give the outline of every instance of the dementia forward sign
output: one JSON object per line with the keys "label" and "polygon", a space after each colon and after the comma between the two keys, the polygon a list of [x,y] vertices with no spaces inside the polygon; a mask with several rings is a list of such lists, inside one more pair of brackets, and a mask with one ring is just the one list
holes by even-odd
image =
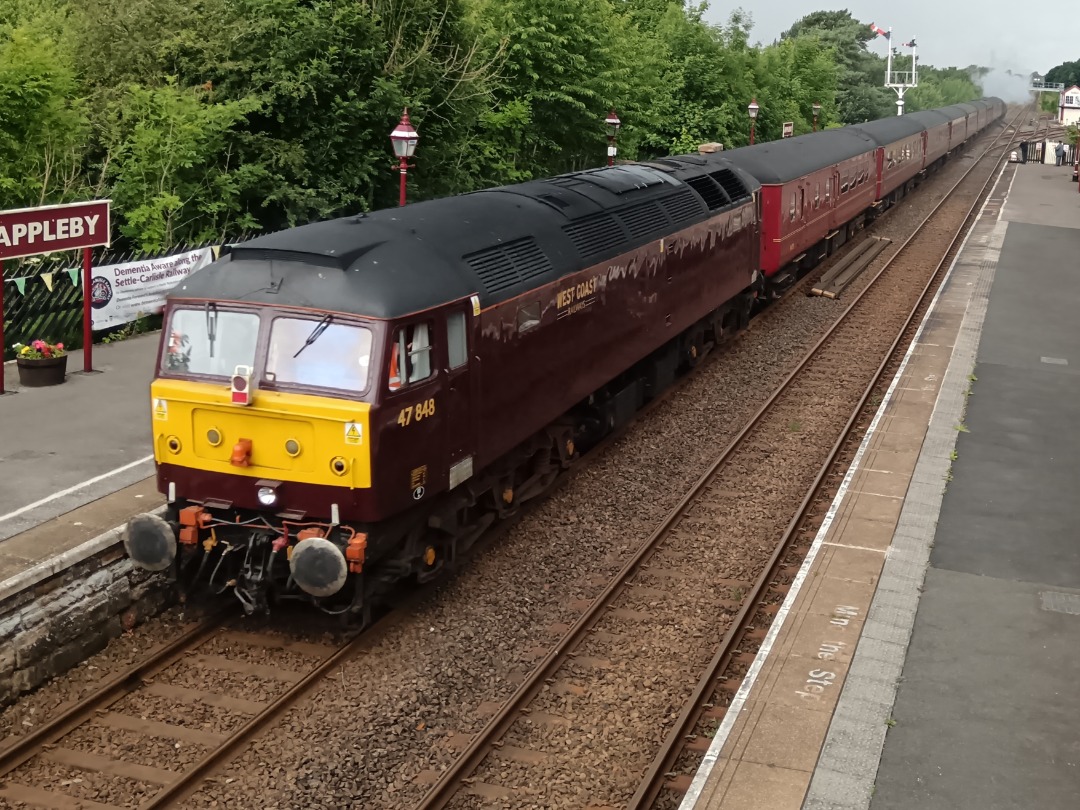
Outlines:
{"label": "dementia forward sign", "polygon": [[22,257],[58,251],[97,247],[110,244],[110,200],[4,211],[0,213],[0,260]]}

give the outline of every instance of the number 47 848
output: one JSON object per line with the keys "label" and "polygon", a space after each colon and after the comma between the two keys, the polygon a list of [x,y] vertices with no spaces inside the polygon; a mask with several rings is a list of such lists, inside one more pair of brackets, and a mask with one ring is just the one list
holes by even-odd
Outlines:
{"label": "number 47 848", "polygon": [[404,408],[399,413],[397,420],[398,424],[404,427],[409,425],[414,422],[418,422],[434,415],[436,411],[435,400],[436,399],[432,398]]}

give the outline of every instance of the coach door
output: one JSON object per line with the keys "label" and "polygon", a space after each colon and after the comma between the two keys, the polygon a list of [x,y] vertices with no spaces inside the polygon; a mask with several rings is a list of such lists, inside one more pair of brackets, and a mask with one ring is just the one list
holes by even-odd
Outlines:
{"label": "coach door", "polygon": [[443,426],[449,471],[448,487],[452,490],[472,476],[475,450],[473,423],[473,386],[476,369],[471,368],[474,362],[469,357],[473,353],[474,327],[479,310],[479,299],[474,296],[471,300],[461,301],[445,311],[446,379],[446,410]]}

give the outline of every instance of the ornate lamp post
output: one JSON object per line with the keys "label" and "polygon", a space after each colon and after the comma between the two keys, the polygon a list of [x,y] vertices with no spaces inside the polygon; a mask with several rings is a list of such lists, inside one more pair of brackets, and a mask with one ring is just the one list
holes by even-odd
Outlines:
{"label": "ornate lamp post", "polygon": [[408,161],[414,154],[418,140],[418,134],[411,124],[406,107],[400,121],[390,135],[394,152],[399,160],[400,184],[399,205],[403,207],[406,203],[406,182]]}
{"label": "ornate lamp post", "polygon": [[615,157],[617,152],[616,145],[616,138],[621,122],[616,113],[615,109],[611,108],[605,120],[605,124],[607,128],[608,148],[608,166],[613,166]]}
{"label": "ornate lamp post", "polygon": [[750,145],[755,144],[755,123],[760,108],[755,97],[748,106],[748,112],[750,120]]}
{"label": "ornate lamp post", "polygon": [[816,102],[812,105],[813,115],[813,131],[816,132],[817,130],[818,119],[821,109],[821,104]]}

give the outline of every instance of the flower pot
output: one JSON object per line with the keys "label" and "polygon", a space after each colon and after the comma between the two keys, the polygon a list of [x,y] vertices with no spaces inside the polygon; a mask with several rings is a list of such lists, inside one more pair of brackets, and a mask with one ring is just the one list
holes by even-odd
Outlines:
{"label": "flower pot", "polygon": [[65,380],[67,360],[68,354],[59,357],[36,359],[17,358],[17,365],[21,386],[26,387],[41,387],[62,384]]}

